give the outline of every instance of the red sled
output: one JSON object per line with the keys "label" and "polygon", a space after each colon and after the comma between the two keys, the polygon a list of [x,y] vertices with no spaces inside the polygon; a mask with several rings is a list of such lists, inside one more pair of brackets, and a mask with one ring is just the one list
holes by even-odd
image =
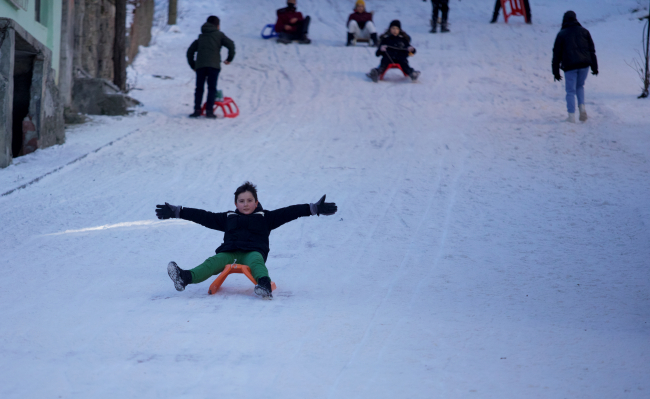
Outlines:
{"label": "red sled", "polygon": [[[232,98],[228,97],[224,97],[222,101],[215,101],[213,108],[213,113],[217,114],[216,113],[217,109],[220,107],[224,113],[224,117],[229,118],[234,118],[239,115],[239,111],[238,107]],[[203,106],[201,110],[201,115],[205,115],[207,105],[207,101]]]}
{"label": "red sled", "polygon": [[[528,20],[523,3],[524,0],[500,0],[503,10],[505,23],[507,23],[510,16],[523,16],[525,20]],[[506,4],[509,4],[509,13],[507,7],[506,9]]]}
{"label": "red sled", "polygon": [[398,69],[405,75],[403,76],[408,76],[402,69],[400,65],[397,63],[391,63],[391,65],[390,63],[381,75],[380,75],[379,79],[382,80],[383,80],[384,76],[389,69]]}

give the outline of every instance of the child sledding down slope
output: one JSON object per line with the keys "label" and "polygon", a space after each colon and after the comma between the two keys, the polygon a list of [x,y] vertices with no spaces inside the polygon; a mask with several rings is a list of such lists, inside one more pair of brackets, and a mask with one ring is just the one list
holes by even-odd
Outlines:
{"label": "child sledding down slope", "polygon": [[235,191],[235,199],[236,210],[222,213],[214,213],[203,210],[171,205],[157,205],[156,214],[159,219],[179,218],[191,221],[212,229],[225,232],[222,243],[216,250],[216,255],[207,259],[200,265],[190,270],[181,270],[174,261],[168,263],[168,273],[178,291],[183,291],[188,284],[197,284],[206,280],[211,276],[221,273],[227,265],[237,262],[249,266],[252,274],[257,282],[254,293],[266,299],[272,299],[271,279],[265,264],[269,251],[269,236],[271,231],[286,223],[301,217],[316,215],[333,215],[337,210],[336,203],[325,203],[325,196],[315,203],[290,206],[271,211],[264,210],[258,201],[256,188],[251,182],[246,182]]}
{"label": "child sledding down slope", "polygon": [[381,74],[385,71],[389,64],[394,63],[399,64],[403,71],[415,81],[421,73],[415,70],[409,66],[408,61],[409,54],[415,54],[416,50],[410,43],[410,36],[401,29],[401,24],[399,20],[393,20],[390,24],[389,28],[380,38],[379,48],[376,52],[376,56],[382,56],[381,62],[379,68],[373,68],[368,75],[374,82],[378,81]]}

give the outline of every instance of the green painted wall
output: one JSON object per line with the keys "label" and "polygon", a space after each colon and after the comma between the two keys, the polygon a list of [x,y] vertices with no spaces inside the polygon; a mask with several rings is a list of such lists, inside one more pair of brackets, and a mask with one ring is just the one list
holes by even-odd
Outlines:
{"label": "green painted wall", "polygon": [[62,4],[61,0],[41,0],[41,24],[35,20],[35,0],[27,0],[27,10],[15,7],[12,3],[7,0],[0,0],[0,17],[13,19],[35,38],[47,47],[52,51],[52,67],[55,71],[55,79],[58,85],[58,74],[60,54],[61,32]]}

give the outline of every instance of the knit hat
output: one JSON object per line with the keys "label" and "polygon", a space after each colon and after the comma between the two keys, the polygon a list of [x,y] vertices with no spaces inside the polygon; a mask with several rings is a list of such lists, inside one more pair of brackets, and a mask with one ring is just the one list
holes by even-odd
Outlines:
{"label": "knit hat", "polygon": [[364,7],[365,7],[365,1],[363,0],[357,0],[355,4],[355,8],[359,6],[360,5]]}
{"label": "knit hat", "polygon": [[394,26],[395,26],[401,29],[401,22],[398,20],[393,20],[390,24],[389,29]]}

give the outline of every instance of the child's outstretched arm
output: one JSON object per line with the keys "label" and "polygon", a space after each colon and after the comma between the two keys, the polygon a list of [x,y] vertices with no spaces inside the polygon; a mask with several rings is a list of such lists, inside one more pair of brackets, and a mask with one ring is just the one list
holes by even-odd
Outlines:
{"label": "child's outstretched arm", "polygon": [[332,215],[337,212],[337,207],[335,203],[325,203],[325,195],[318,201],[319,202],[301,205],[295,205],[267,212],[268,217],[270,218],[270,222],[269,226],[271,230],[277,228],[286,223],[294,220],[300,217],[303,217],[315,215]]}
{"label": "child's outstretched arm", "polygon": [[205,227],[221,231],[225,231],[226,223],[226,213],[214,213],[203,210],[172,205],[165,203],[165,205],[156,205],[156,214],[159,219],[179,218],[197,223]]}

